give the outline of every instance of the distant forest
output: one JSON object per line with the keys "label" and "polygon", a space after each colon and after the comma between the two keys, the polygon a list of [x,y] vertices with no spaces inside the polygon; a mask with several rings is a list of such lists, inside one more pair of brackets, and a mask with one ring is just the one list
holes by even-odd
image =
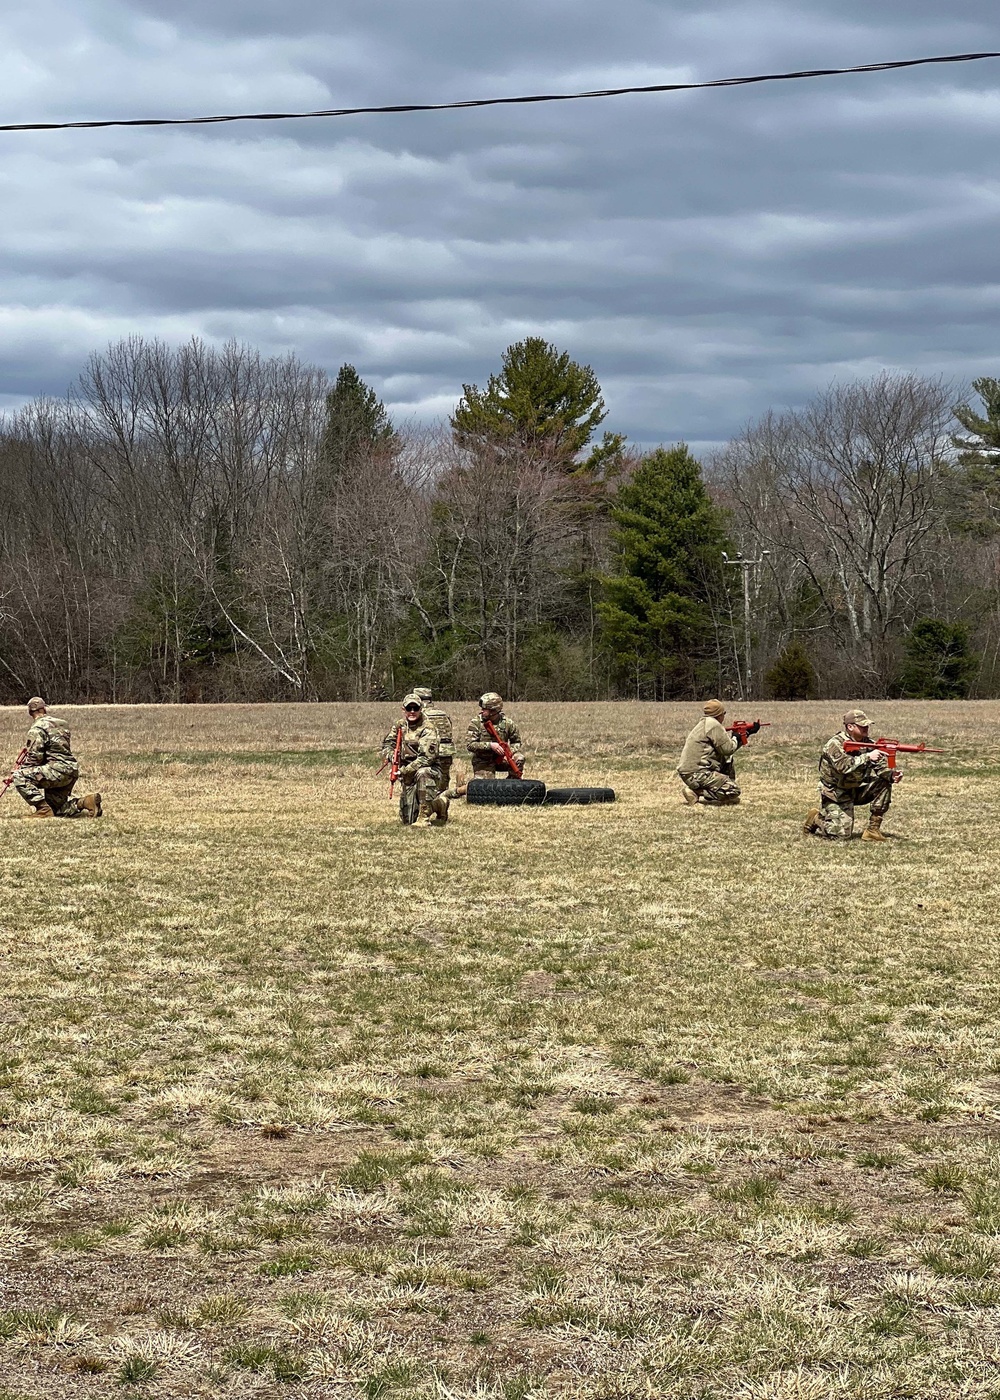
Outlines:
{"label": "distant forest", "polygon": [[37,691],[56,702],[354,700],[394,697],[421,681],[443,696],[472,696],[487,688],[523,699],[688,698],[714,693],[761,698],[997,695],[1000,675],[1000,381],[980,378],[965,404],[940,380],[890,374],[833,388],[798,412],[768,413],[703,464],[682,444],[642,452],[605,427],[606,407],[594,372],[537,337],[510,346],[486,386],[467,385],[447,425],[423,431],[392,422],[375,392],[346,364],[334,380],[292,357],[267,359],[246,345],[171,347],[134,337],[93,356],[65,399],[39,399],[0,423],[0,701],[14,703]]}

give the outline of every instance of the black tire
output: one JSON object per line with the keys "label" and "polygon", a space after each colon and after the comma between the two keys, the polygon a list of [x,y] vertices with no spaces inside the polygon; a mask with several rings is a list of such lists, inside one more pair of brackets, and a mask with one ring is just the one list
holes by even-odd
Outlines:
{"label": "black tire", "polygon": [[547,805],[568,805],[575,804],[584,805],[615,802],[616,798],[614,789],[603,787],[579,787],[575,788],[548,788],[543,802]]}
{"label": "black tire", "polygon": [[545,799],[546,787],[540,780],[504,779],[475,779],[469,782],[466,797],[469,805],[541,805]]}

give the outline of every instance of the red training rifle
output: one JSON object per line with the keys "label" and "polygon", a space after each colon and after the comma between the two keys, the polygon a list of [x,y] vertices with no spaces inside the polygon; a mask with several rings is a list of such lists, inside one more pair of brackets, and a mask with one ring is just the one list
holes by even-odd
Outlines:
{"label": "red training rifle", "polygon": [[28,749],[26,745],[16,759],[12,770],[5,780],[0,788],[0,798],[2,798],[14,780],[21,766],[24,762],[28,755]]}
{"label": "red training rifle", "polygon": [[376,772],[376,776],[380,775],[388,764],[390,765],[390,788],[389,801],[393,800],[395,786],[399,778],[403,727],[399,727],[397,731],[394,752],[390,761],[388,755]]}
{"label": "red training rifle", "polygon": [[756,732],[762,727],[771,727],[770,722],[736,720],[726,731],[738,739],[741,746],[746,746],[751,731]]}
{"label": "red training rifle", "polygon": [[942,749],[932,748],[923,743],[917,744],[907,744],[891,738],[881,737],[873,741],[846,740],[842,746],[846,753],[856,754],[876,750],[887,756],[889,770],[897,770],[896,757],[898,753],[943,753],[948,751]]}
{"label": "red training rifle", "polygon": [[492,739],[501,749],[503,760],[514,777],[520,778],[523,770],[523,761],[519,761],[508,744],[502,739],[492,722],[484,717],[483,722],[487,732],[491,735]]}

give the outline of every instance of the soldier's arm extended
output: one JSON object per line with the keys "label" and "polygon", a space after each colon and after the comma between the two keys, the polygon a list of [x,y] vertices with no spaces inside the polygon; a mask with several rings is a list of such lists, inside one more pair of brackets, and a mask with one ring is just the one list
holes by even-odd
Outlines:
{"label": "soldier's arm extended", "polygon": [[867,750],[857,754],[846,753],[837,738],[829,742],[823,752],[830,770],[840,777],[848,778],[868,768],[878,769],[885,765],[886,761],[883,755],[876,750]]}
{"label": "soldier's arm extended", "polygon": [[725,762],[731,758],[740,747],[739,740],[734,736],[729,735],[718,720],[714,720],[706,729],[706,735],[721,761]]}
{"label": "soldier's arm extended", "polygon": [[467,747],[471,754],[484,754],[490,752],[492,747],[492,742],[482,723],[479,719],[474,719],[469,725],[467,732]]}

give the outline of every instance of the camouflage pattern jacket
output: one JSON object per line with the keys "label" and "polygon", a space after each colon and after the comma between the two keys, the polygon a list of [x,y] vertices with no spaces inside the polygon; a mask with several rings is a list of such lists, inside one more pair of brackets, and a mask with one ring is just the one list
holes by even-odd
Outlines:
{"label": "camouflage pattern jacket", "polygon": [[[406,780],[415,777],[418,770],[423,767],[435,767],[439,753],[439,743],[437,731],[424,721],[413,727],[406,725],[404,729],[400,757],[400,779]],[[393,748],[395,743],[393,736]]]}
{"label": "camouflage pattern jacket", "polygon": [[729,767],[729,761],[740,746],[736,738],[728,734],[719,721],[711,716],[706,716],[689,732],[683,748],[677,771],[682,774],[692,774],[700,770],[720,772]]}
{"label": "camouflage pattern jacket", "polygon": [[441,758],[450,758],[455,756],[455,750],[452,721],[447,713],[434,707],[429,707],[424,710],[424,720],[436,730],[439,740],[439,753]]}
{"label": "camouflage pattern jacket", "polygon": [[[489,733],[480,715],[470,722],[467,732],[467,748],[473,757],[474,767],[478,769],[492,769],[496,771],[508,771],[503,758],[492,751],[491,745],[494,741]],[[512,720],[502,713],[499,719],[491,721],[499,737],[508,744],[514,754],[523,759],[522,741],[517,727]]]}
{"label": "camouflage pattern jacket", "polygon": [[844,744],[852,741],[847,731],[841,731],[828,740],[821,753],[819,764],[820,786],[834,793],[850,792],[876,777],[889,766],[887,758],[877,750],[865,751],[855,754],[845,752]]}
{"label": "camouflage pattern jacket", "polygon": [[24,763],[24,767],[37,767],[54,761],[64,768],[79,767],[71,751],[71,737],[68,724],[60,718],[46,714],[39,717],[30,728],[27,739],[27,753]]}

